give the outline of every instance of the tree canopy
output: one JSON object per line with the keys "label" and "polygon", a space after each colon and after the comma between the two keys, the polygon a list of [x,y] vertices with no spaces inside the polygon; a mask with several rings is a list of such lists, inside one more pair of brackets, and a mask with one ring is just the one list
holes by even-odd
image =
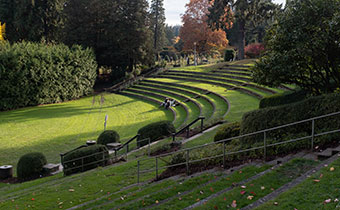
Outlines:
{"label": "tree canopy", "polygon": [[182,17],[183,26],[180,31],[180,37],[184,45],[184,50],[193,50],[195,46],[194,45],[196,42],[198,52],[206,52],[214,48],[227,47],[228,41],[226,37],[226,33],[222,30],[218,30],[214,31],[208,26],[207,19],[208,19],[207,14],[209,13],[208,9],[210,5],[209,0],[191,0],[186,6],[187,9],[185,13]]}
{"label": "tree canopy", "polygon": [[163,6],[163,0],[152,0],[151,2],[150,15],[151,29],[153,34],[154,48],[155,52],[157,53],[162,50],[162,49],[166,43],[165,30],[165,10]]}
{"label": "tree canopy", "polygon": [[0,24],[0,41],[3,41],[5,36],[5,24],[1,24],[1,21]]}
{"label": "tree canopy", "polygon": [[296,84],[302,88],[311,91],[316,94],[333,91],[335,87],[340,87],[340,0],[296,0],[289,3],[282,15],[280,15],[275,25],[270,30],[267,35],[266,40],[267,51],[264,57],[261,58],[254,68],[254,80],[260,84],[272,86],[277,86],[283,83],[290,84]]}

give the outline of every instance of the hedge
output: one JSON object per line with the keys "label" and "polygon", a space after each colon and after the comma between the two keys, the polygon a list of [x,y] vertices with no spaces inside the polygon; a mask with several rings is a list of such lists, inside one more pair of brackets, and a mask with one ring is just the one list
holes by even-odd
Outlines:
{"label": "hedge", "polygon": [[17,174],[19,179],[25,180],[35,178],[37,178],[43,175],[44,175],[45,171],[44,172],[43,166],[47,164],[47,161],[45,156],[41,153],[36,152],[34,153],[29,153],[22,156],[19,160],[19,161],[17,165]]}
{"label": "hedge", "polygon": [[[300,102],[281,106],[262,109],[247,113],[243,116],[240,133],[242,134],[246,134],[291,123],[315,117],[340,111],[340,94],[337,93],[313,97],[311,97]],[[276,140],[278,141],[283,139],[288,135],[304,133],[311,134],[312,124],[310,122],[300,124],[273,131],[267,133],[267,138]],[[340,122],[340,115],[315,121],[315,132],[319,133],[324,130],[334,130],[339,128]],[[255,138],[251,137],[242,139],[244,144],[251,144],[260,141],[264,138],[262,134]]]}
{"label": "hedge", "polygon": [[98,144],[106,145],[110,143],[116,143],[120,142],[120,137],[118,133],[116,131],[112,130],[107,130],[103,132],[102,132],[98,138],[97,141]]}
{"label": "hedge", "polygon": [[260,102],[259,107],[260,109],[270,107],[283,105],[293,103],[304,100],[305,99],[308,97],[308,93],[306,91],[302,90],[299,90],[295,91],[290,91],[280,94],[276,94],[269,96],[264,97]]}
{"label": "hedge", "polygon": [[84,147],[70,152],[66,154],[63,158],[63,162],[64,172],[65,175],[70,175],[76,173],[85,171],[96,168],[97,167],[106,165],[107,162],[109,158],[109,152],[105,145],[94,145],[92,146]]}
{"label": "hedge", "polygon": [[76,45],[70,48],[62,44],[48,44],[24,42],[11,44],[7,42],[0,42],[0,93],[1,97],[0,104],[0,110],[9,110],[22,107],[61,102],[78,98],[92,93],[96,77],[96,72],[97,66],[93,51],[89,49],[85,49]]}
{"label": "hedge", "polygon": [[217,132],[214,138],[214,140],[215,142],[227,139],[234,137],[236,137],[240,135],[240,123],[238,122],[234,122],[236,123],[230,123],[220,128]]}
{"label": "hedge", "polygon": [[174,126],[171,122],[167,121],[159,121],[161,122],[157,122],[144,126],[143,128],[139,129],[138,133],[140,136],[137,142],[137,146],[140,147],[147,145],[149,143],[146,141],[142,141],[149,138],[150,138],[150,142],[154,142],[162,138],[163,137],[171,135],[171,134],[176,132],[176,130]]}
{"label": "hedge", "polygon": [[235,54],[236,54],[234,50],[225,50],[224,55],[224,61],[227,62],[231,61],[235,58]]}

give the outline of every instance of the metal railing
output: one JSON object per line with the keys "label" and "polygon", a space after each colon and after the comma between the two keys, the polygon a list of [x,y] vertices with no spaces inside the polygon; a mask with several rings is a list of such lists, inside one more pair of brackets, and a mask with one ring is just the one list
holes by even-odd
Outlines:
{"label": "metal railing", "polygon": [[177,132],[172,134],[173,141],[177,140],[176,139],[176,135],[177,136],[185,131],[186,131],[186,137],[189,138],[190,132],[190,127],[200,120],[201,120],[201,132],[200,130],[201,134],[203,131],[204,121],[205,117],[201,116],[199,117],[180,130]]}
{"label": "metal railing", "polygon": [[[189,174],[189,168],[190,164],[194,163],[218,158],[222,158],[223,163],[223,167],[226,168],[226,159],[228,155],[240,154],[242,153],[259,150],[263,150],[264,158],[265,160],[267,156],[267,149],[271,147],[300,141],[310,139],[310,147],[313,151],[314,147],[314,141],[316,137],[332,134],[340,132],[340,125],[336,125],[338,129],[317,133],[315,131],[316,126],[315,123],[318,120],[327,118],[335,116],[340,116],[340,112],[336,112],[334,113],[328,114],[288,124],[251,133],[242,135],[235,137],[226,139],[216,142],[214,142],[177,151],[149,158],[142,159],[137,161],[137,182],[139,183],[141,174],[155,172],[156,176],[156,179],[158,179],[160,170],[167,169],[172,167],[181,166],[185,165],[186,169],[186,173]],[[286,141],[277,142],[269,144],[268,141],[267,134],[271,131],[276,131],[280,129],[286,128],[299,125],[304,123],[311,123],[311,133],[304,136],[293,139],[290,139]],[[227,143],[232,141],[236,139],[241,139],[247,137],[252,137],[257,136],[263,134],[263,145],[241,150],[227,152],[226,147]],[[195,150],[200,150],[209,146],[218,144],[223,144],[223,153],[210,157],[206,157],[195,160],[190,160],[190,153]],[[179,154],[184,152],[185,156],[185,161],[180,163],[159,167],[159,160],[163,160],[167,157],[171,157],[173,155]],[[141,163],[145,161],[152,161],[155,163],[155,167],[150,169],[145,170],[141,170]]]}

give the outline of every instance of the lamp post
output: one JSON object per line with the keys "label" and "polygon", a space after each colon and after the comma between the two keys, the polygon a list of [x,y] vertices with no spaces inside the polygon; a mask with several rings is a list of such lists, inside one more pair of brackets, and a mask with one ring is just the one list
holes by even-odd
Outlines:
{"label": "lamp post", "polygon": [[196,48],[197,44],[198,43],[194,42],[194,65],[197,66],[197,55]]}

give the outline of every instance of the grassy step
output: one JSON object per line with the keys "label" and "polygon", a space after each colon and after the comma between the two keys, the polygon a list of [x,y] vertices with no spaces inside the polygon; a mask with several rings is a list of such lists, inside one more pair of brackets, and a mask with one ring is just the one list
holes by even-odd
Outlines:
{"label": "grassy step", "polygon": [[[166,73],[166,75],[183,76],[188,77],[192,77],[210,80],[219,81],[220,81],[237,85],[238,86],[250,87],[258,90],[264,92],[272,94],[278,93],[275,90],[257,85],[257,84],[241,81],[235,79],[229,78],[231,79],[224,79],[226,78],[222,76],[217,74],[205,73],[196,72],[190,73],[183,73],[179,71],[176,73],[169,72],[171,73]],[[200,75],[202,76],[197,76]]]}
{"label": "grassy step", "polygon": [[199,103],[192,99],[183,95],[169,91],[158,89],[153,88],[149,87],[146,87],[142,85],[137,85],[133,87],[135,88],[151,92],[160,93],[167,97],[175,99],[182,102],[183,103],[189,103],[189,102],[195,105],[195,109],[194,107],[191,107],[193,112],[197,112],[199,113],[198,116],[202,116],[202,107]]}
{"label": "grassy step", "polygon": [[[173,107],[171,108],[176,111],[178,118],[179,119],[183,118],[184,119],[180,124],[176,122],[176,125],[180,125],[177,127],[180,128],[185,125],[188,121],[189,117],[189,110],[187,106],[181,103],[179,103],[179,106]],[[166,97],[159,94],[143,91],[138,90],[130,88],[130,89],[123,91],[126,92],[127,92],[140,95],[150,97],[148,98],[153,98],[159,101],[159,105],[160,104],[166,99]],[[177,121],[180,122],[180,120]]]}
{"label": "grassy step", "polygon": [[251,81],[251,77],[249,76],[235,76],[234,74],[224,73],[217,73],[211,72],[213,73],[207,72],[198,72],[184,71],[180,71],[170,70],[166,72],[173,73],[181,73],[197,75],[211,76],[215,77],[220,77],[234,79],[250,82]]}
{"label": "grassy step", "polygon": [[211,72],[216,73],[223,73],[236,75],[245,76],[249,76],[249,77],[251,76],[251,72],[250,71],[248,72],[244,71],[230,70],[214,70],[216,69],[212,70]]}
{"label": "grassy step", "polygon": [[[216,106],[216,115],[225,117],[228,113],[228,110],[230,106],[229,102],[226,98],[221,95],[214,92],[209,91],[209,90],[193,86],[182,84],[181,84],[174,82],[167,82],[161,81],[158,79],[147,79],[149,80],[144,80],[144,82],[149,82],[166,86],[179,88],[187,90],[194,91],[198,94],[202,94],[205,95],[210,98],[210,100],[214,101],[214,103]],[[227,107],[226,111],[223,111],[223,113],[221,113],[217,110],[223,110],[225,106],[226,107]]]}
{"label": "grassy step", "polygon": [[262,100],[263,96],[259,94],[248,89],[242,88],[244,87],[239,87],[228,84],[211,81],[203,79],[195,79],[192,77],[175,76],[169,75],[159,75],[158,78],[166,78],[170,79],[187,81],[203,83],[215,85],[227,88],[228,89],[238,90],[239,91],[255,97]]}
{"label": "grassy step", "polygon": [[201,94],[198,94],[194,92],[179,88],[166,86],[162,85],[153,84],[152,82],[146,81],[139,84],[148,87],[156,88],[160,90],[165,90],[170,91],[175,93],[179,93],[186,96],[191,98],[195,100],[201,104],[201,107],[204,107],[204,116],[205,114],[208,118],[208,119],[212,117],[214,114],[216,110],[216,107],[214,103],[207,97]]}
{"label": "grassy step", "polygon": [[[137,190],[126,193],[122,196],[118,195],[110,195],[87,206],[86,205],[86,209],[109,209],[111,207],[116,207],[113,209],[133,209],[132,206],[136,205],[143,206],[155,204],[155,200],[150,200],[150,196],[155,196],[159,194],[165,194],[168,196],[171,194],[178,194],[179,191],[183,191],[193,185],[197,185],[202,182],[205,183],[213,181],[224,174],[220,172],[210,173],[212,172],[205,172],[205,173],[194,175],[190,178],[188,177],[184,177],[177,179],[172,178],[162,181],[153,183],[148,185],[140,186]],[[85,209],[83,206],[82,209]]]}
{"label": "grassy step", "polygon": [[[128,92],[120,92],[119,94],[127,96],[134,98],[137,98],[141,100],[145,100],[153,102],[159,104],[162,102],[156,99],[141,95]],[[178,115],[174,109],[172,108],[167,109],[170,110],[172,112],[174,119],[173,118],[173,122],[176,126],[178,123],[176,122],[181,120],[180,119]]]}
{"label": "grassy step", "polygon": [[238,209],[245,207],[254,202],[269,194],[275,190],[288,183],[292,181],[317,165],[317,162],[315,161],[303,159],[295,159],[264,175],[257,179],[244,184],[244,185],[231,190],[219,196],[208,201],[195,209],[225,209],[226,206],[230,206],[235,200]]}

